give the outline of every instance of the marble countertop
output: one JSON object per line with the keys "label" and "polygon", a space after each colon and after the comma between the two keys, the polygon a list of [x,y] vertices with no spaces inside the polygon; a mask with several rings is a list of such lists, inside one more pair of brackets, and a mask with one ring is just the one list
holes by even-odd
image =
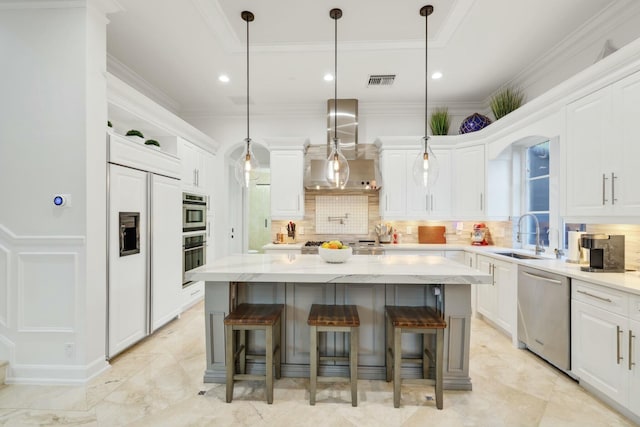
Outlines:
{"label": "marble countertop", "polygon": [[305,242],[298,242],[296,243],[269,243],[263,246],[262,249],[265,250],[292,250],[301,249],[304,245]]}
{"label": "marble countertop", "polygon": [[352,256],[345,263],[337,264],[326,263],[318,255],[278,254],[238,254],[219,259],[210,264],[190,271],[185,277],[189,280],[197,281],[282,282],[314,283],[368,283],[423,284],[491,284],[492,276],[454,261],[438,256],[410,255],[390,255]]}

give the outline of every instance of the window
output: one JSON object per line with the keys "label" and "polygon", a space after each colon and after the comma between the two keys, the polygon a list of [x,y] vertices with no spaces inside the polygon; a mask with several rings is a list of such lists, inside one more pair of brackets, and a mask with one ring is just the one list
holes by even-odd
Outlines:
{"label": "window", "polygon": [[[549,246],[549,219],[550,215],[549,200],[550,158],[549,140],[526,148],[525,163],[524,171],[525,169],[524,189],[525,193],[523,211],[524,214],[528,213],[534,215],[538,219],[540,230],[540,241],[543,246]],[[526,217],[523,221],[523,234],[527,229],[526,239],[523,239],[523,243],[527,245],[535,245],[535,223],[532,217]]]}

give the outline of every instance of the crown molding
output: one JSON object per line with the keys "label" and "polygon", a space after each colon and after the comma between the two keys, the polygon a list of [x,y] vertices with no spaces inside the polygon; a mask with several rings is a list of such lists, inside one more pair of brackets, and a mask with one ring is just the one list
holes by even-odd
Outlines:
{"label": "crown molding", "polygon": [[158,104],[156,102],[125,83],[116,76],[106,73],[107,87],[107,100],[110,106],[116,107],[124,111],[130,116],[141,120],[158,129],[168,132],[169,135],[179,136],[204,149],[215,154],[219,146],[217,142],[207,135],[170,111]]}
{"label": "crown molding", "polygon": [[0,0],[0,10],[5,9],[45,9],[68,8],[83,8],[87,7],[87,0]]}
{"label": "crown molding", "polygon": [[[569,58],[573,57],[604,38],[614,29],[618,27],[632,15],[640,14],[640,2],[632,0],[620,0],[611,3],[608,7],[585,23],[540,57],[524,68],[525,69],[501,87],[514,86],[521,87],[524,91],[546,77],[549,70],[557,66],[557,62],[564,62]],[[491,94],[483,103],[489,106]]]}
{"label": "crown molding", "polygon": [[141,76],[126,65],[110,54],[107,54],[107,71],[113,75],[126,82],[140,92],[141,92],[168,110],[175,114],[179,112],[182,105],[150,83]]}

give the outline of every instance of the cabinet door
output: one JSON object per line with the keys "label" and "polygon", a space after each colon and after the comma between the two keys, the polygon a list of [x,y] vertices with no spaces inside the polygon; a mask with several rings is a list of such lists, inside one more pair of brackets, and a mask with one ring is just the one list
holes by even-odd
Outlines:
{"label": "cabinet door", "polygon": [[181,204],[182,194],[179,181],[177,180],[157,175],[151,175],[152,185],[150,234],[151,238],[151,332],[163,325],[179,314],[181,309],[182,279],[182,231],[182,213]]}
{"label": "cabinet door", "polygon": [[478,145],[455,150],[454,158],[455,182],[454,186],[455,208],[456,217],[460,219],[479,219],[484,216],[485,200],[485,164],[484,145]]}
{"label": "cabinet door", "polygon": [[271,218],[279,220],[302,219],[304,216],[304,204],[303,173],[304,167],[302,150],[294,150],[288,151],[284,150],[282,151],[272,151],[270,155],[271,181]]}
{"label": "cabinet door", "polygon": [[611,166],[604,172],[609,174],[611,190],[611,199],[614,215],[636,216],[640,214],[640,170],[637,159],[640,158],[640,144],[638,144],[638,131],[635,124],[640,116],[640,71],[612,85],[613,131],[615,137],[609,137],[606,142],[606,149],[609,155]]}
{"label": "cabinet door", "polygon": [[427,189],[414,181],[413,170],[414,162],[419,153],[418,150],[404,150],[405,164],[404,168],[405,174],[405,183],[403,186],[403,191],[407,194],[405,195],[406,211],[405,218],[412,219],[426,219],[428,214],[428,198]]}
{"label": "cabinet door", "polygon": [[493,269],[496,291],[496,317],[494,321],[512,336],[515,335],[515,331],[517,311],[517,271],[516,266],[508,262],[499,261],[493,260]]}
{"label": "cabinet door", "polygon": [[566,166],[567,214],[576,216],[583,215],[603,215],[609,211],[610,203],[610,172],[605,171],[606,147],[612,142],[610,121],[611,117],[611,93],[610,88],[605,88],[578,100],[568,105],[566,112],[567,161]]}
{"label": "cabinet door", "polygon": [[631,320],[629,325],[629,329],[627,337],[629,346],[627,363],[629,379],[629,409],[636,414],[640,416],[640,399],[637,397],[640,396],[640,321]]}
{"label": "cabinet door", "polygon": [[[573,299],[572,304],[572,370],[581,380],[588,383],[610,398],[624,405],[626,401],[628,375],[626,355],[624,351],[624,340],[627,329],[628,320],[623,317]],[[622,361],[619,356],[624,358]]]}
{"label": "cabinet door", "polygon": [[[477,285],[477,311],[488,319],[494,321],[495,321],[496,315],[497,293],[495,283],[495,276],[494,279],[490,285]],[[493,267],[492,258],[486,257],[481,255],[477,255],[477,269],[483,272],[493,275]]]}
{"label": "cabinet door", "polygon": [[[351,304],[357,306],[360,320],[358,360],[360,366],[385,366],[385,316],[384,312],[385,302],[385,284],[337,284],[336,289],[336,304]],[[349,350],[348,334],[335,334],[337,354],[345,354]]]}
{"label": "cabinet door", "polygon": [[382,152],[381,161],[381,165],[383,181],[382,192],[380,199],[380,213],[382,218],[387,219],[393,219],[404,218],[406,214],[406,179],[407,175],[406,168],[406,154],[404,150],[386,150]]}
{"label": "cabinet door", "polygon": [[[108,324],[108,356],[114,356],[148,334],[147,287],[147,258],[148,254],[147,241],[148,228],[147,219],[147,172],[110,164],[109,169],[110,178],[109,201],[110,206],[109,219],[109,280],[108,299],[109,303]],[[128,212],[139,213],[139,253],[120,256],[120,212]],[[172,262],[180,265],[180,257]]]}
{"label": "cabinet door", "polygon": [[198,150],[199,149],[187,141],[181,140],[179,142],[179,149],[178,154],[181,164],[181,177],[183,190],[184,189],[191,191],[195,191],[197,187]]}
{"label": "cabinet door", "polygon": [[428,218],[431,219],[441,218],[450,219],[452,211],[452,183],[451,156],[452,150],[434,150],[434,154],[438,160],[439,166],[439,172],[437,180],[429,190],[428,199]]}

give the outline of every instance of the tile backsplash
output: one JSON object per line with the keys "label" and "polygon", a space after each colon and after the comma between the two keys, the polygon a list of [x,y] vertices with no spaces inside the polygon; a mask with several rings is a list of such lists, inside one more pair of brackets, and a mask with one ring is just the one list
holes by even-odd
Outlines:
{"label": "tile backsplash", "polygon": [[315,197],[316,212],[315,219],[315,225],[316,233],[340,235],[344,234],[353,235],[366,235],[368,232],[368,196],[351,195],[321,196],[319,195]]}

